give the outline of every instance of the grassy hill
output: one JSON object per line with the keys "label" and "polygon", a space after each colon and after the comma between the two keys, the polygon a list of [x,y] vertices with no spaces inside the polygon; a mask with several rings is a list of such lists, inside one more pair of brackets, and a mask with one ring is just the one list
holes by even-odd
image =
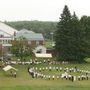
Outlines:
{"label": "grassy hill", "polygon": [[[18,77],[14,78],[10,76],[1,69],[0,70],[0,90],[89,90],[90,88],[90,79],[88,80],[78,81],[78,80],[74,82],[67,80],[61,80],[63,79],[56,80],[58,79],[52,80],[51,78],[51,80],[36,78],[38,79],[34,78],[34,79],[28,74],[27,70],[28,66],[31,67],[36,67],[38,68],[43,67],[47,67],[52,66],[52,67],[56,66],[64,68],[64,67],[68,67],[69,68],[77,66],[80,69],[85,70],[89,70],[90,72],[90,64],[89,63],[85,64],[67,64],[51,65],[46,64],[32,65],[12,65],[18,69],[17,76]],[[54,74],[58,74],[59,76],[60,72],[61,71],[51,71],[51,72],[47,70],[47,71],[43,72],[43,73],[52,75]]]}

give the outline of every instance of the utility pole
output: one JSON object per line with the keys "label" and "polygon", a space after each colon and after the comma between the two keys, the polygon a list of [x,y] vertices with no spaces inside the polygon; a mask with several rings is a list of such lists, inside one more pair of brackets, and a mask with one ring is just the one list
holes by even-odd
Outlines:
{"label": "utility pole", "polygon": [[53,47],[53,34],[55,33],[51,32],[50,35],[51,33],[51,44]]}

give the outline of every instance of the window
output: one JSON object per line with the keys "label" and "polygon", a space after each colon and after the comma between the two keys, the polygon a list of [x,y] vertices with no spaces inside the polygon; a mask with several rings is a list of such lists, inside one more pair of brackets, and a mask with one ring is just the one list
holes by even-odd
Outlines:
{"label": "window", "polygon": [[29,42],[27,43],[31,45],[31,41],[27,41]]}
{"label": "window", "polygon": [[36,45],[39,45],[39,41],[36,41]]}

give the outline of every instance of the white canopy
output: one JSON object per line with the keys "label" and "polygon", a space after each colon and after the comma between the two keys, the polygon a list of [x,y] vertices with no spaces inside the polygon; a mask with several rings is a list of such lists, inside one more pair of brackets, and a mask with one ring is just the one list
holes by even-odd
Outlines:
{"label": "white canopy", "polygon": [[36,57],[47,58],[52,58],[52,54],[42,53],[44,54],[38,53],[40,54],[36,53],[35,54]]}
{"label": "white canopy", "polygon": [[18,70],[13,67],[9,65],[5,66],[3,69],[4,71],[8,71],[12,69],[16,71]]}

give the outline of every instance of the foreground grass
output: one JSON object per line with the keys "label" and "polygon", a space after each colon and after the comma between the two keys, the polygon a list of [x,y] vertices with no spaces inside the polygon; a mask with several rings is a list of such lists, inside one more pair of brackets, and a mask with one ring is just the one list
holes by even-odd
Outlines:
{"label": "foreground grass", "polygon": [[[79,81],[72,82],[67,80],[60,80],[62,79],[56,80],[57,79],[53,80],[37,79],[32,79],[31,77],[27,72],[27,70],[28,66],[31,67],[33,67],[33,65],[15,65],[13,66],[16,67],[18,70],[17,74],[17,78],[15,78],[8,76],[9,75],[1,70],[0,71],[0,90],[90,90],[90,78],[89,80]],[[90,64],[86,63],[88,64],[73,64],[61,65],[63,64],[59,65],[55,65],[55,66],[64,67],[73,67],[77,66],[78,68],[86,70],[90,70]],[[50,65],[41,64],[39,65],[34,65],[36,67],[45,67]],[[56,73],[55,71],[52,73]],[[46,72],[49,73],[51,72]]]}
{"label": "foreground grass", "polygon": [[0,90],[90,90],[90,87],[76,87],[72,86],[60,87],[51,87],[43,86],[39,87],[33,86],[35,87],[25,86],[18,86],[14,87],[1,87]]}

